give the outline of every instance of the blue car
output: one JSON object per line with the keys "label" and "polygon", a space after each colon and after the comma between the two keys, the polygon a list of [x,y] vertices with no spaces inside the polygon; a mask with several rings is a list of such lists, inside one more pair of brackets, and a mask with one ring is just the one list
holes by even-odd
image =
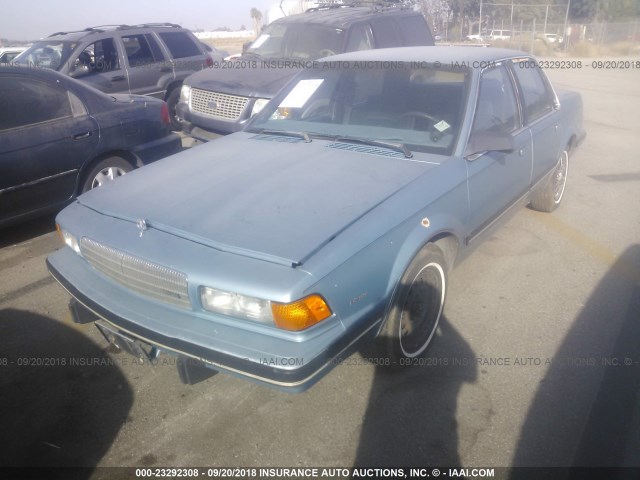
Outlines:
{"label": "blue car", "polygon": [[168,107],[163,101],[147,97],[117,94],[107,95],[78,81],[48,69],[10,67],[0,67],[0,227],[51,211],[59,210],[79,194],[124,174],[135,168],[181,150],[181,141],[177,135],[170,132],[170,121]]}
{"label": "blue car", "polygon": [[200,367],[226,372],[290,391],[300,391],[312,385],[363,342],[375,338],[384,352],[381,365],[403,365],[424,354],[436,332],[446,297],[448,272],[473,249],[515,205],[552,212],[561,203],[565,191],[570,155],[583,137],[581,97],[573,92],[556,92],[533,58],[524,53],[498,49],[413,47],[351,53],[327,58],[297,76],[264,107],[245,130],[160,161],[80,197],[56,217],[66,247],[47,258],[49,271],[71,295],[76,322],[95,322],[108,339],[127,351],[152,358],[162,351],[179,356],[180,377],[189,384]]}

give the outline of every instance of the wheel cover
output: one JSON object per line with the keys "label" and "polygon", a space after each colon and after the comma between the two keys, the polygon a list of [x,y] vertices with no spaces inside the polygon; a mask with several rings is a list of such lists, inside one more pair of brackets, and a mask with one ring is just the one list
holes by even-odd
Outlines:
{"label": "wheel cover", "polygon": [[99,171],[92,181],[91,188],[96,188],[103,185],[108,182],[112,181],[116,178],[125,175],[127,172],[123,169],[119,167],[110,166],[103,169]]}
{"label": "wheel cover", "polygon": [[563,151],[559,160],[556,168],[553,175],[553,185],[554,203],[559,204],[562,198],[565,188],[567,179],[568,169],[568,153],[565,151]]}
{"label": "wheel cover", "polygon": [[435,333],[444,305],[446,282],[443,267],[437,263],[429,263],[422,268],[413,279],[406,295],[401,313],[398,336],[401,350],[403,355],[410,358],[418,356],[426,349]]}

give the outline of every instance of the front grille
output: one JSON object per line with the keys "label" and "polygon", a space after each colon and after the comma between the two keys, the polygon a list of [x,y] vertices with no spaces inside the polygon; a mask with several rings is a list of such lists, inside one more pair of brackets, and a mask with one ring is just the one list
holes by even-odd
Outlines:
{"label": "front grille", "polygon": [[188,292],[188,283],[186,275],[166,267],[149,262],[101,244],[83,236],[81,240],[81,252],[84,258],[96,269],[132,291],[184,308],[191,308]]}
{"label": "front grille", "polygon": [[250,98],[225,94],[197,89],[192,89],[191,94],[191,108],[194,112],[208,116],[230,120],[236,120],[240,117]]}

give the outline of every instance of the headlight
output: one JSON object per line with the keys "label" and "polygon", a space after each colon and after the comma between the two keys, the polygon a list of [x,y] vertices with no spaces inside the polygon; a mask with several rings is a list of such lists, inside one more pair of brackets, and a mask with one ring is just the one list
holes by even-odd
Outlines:
{"label": "headlight", "polygon": [[74,236],[66,230],[62,228],[59,224],[56,223],[56,229],[60,237],[65,244],[75,252],[80,255],[81,254],[79,244],[75,236]]}
{"label": "headlight", "polygon": [[251,116],[253,116],[260,112],[268,102],[269,100],[270,99],[266,99],[260,98],[255,101],[252,111]]}
{"label": "headlight", "polygon": [[273,323],[273,320],[269,301],[241,295],[235,293],[223,291],[207,287],[202,287],[200,294],[203,308],[209,311],[226,315],[245,318],[263,323]]}
{"label": "headlight", "polygon": [[284,304],[219,290],[208,287],[201,287],[200,292],[201,302],[204,309],[212,312],[251,320],[273,325],[286,330],[297,331],[305,329],[331,316],[332,311],[320,295],[312,295],[295,302]]}
{"label": "headlight", "polygon": [[187,85],[182,85],[180,95],[180,101],[183,102],[188,103],[190,102],[191,92],[191,87]]}

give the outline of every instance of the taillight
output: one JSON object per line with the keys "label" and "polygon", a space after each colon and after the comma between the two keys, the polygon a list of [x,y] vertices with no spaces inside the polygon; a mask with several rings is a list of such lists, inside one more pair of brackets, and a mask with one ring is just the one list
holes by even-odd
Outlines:
{"label": "taillight", "polygon": [[164,124],[170,124],[170,116],[168,107],[166,103],[167,102],[163,102],[161,108],[161,119]]}
{"label": "taillight", "polygon": [[208,55],[206,57],[206,62],[205,60],[206,65],[208,68],[212,68],[214,65],[213,59]]}

